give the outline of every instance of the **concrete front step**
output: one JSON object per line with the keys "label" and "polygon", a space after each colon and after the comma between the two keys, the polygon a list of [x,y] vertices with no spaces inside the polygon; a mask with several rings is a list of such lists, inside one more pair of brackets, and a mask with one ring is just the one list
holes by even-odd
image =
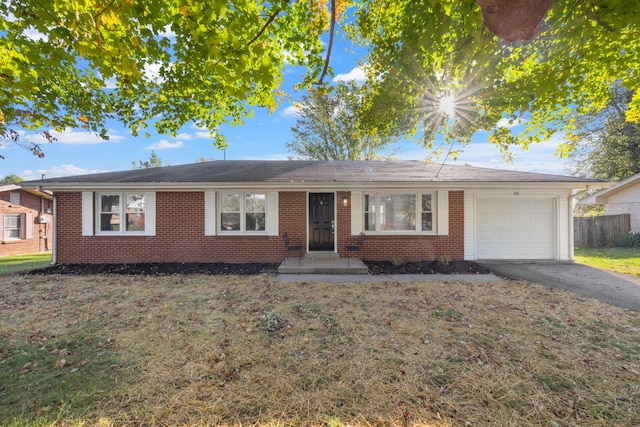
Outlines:
{"label": "concrete front step", "polygon": [[308,255],[301,258],[294,257],[286,258],[278,268],[278,274],[368,274],[368,268],[359,258],[351,258],[348,260],[345,258],[341,258],[336,254],[331,255],[314,253],[313,255]]}

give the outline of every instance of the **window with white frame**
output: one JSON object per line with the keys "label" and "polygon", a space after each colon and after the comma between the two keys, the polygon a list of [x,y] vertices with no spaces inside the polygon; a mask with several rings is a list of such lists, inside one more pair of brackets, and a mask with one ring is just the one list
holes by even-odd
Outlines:
{"label": "window with white frame", "polygon": [[4,240],[21,240],[25,238],[24,233],[24,214],[4,214]]}
{"label": "window with white frame", "polygon": [[224,193],[220,195],[220,232],[266,232],[267,195],[263,193]]}
{"label": "window with white frame", "polygon": [[421,194],[421,231],[433,231],[433,194]]}
{"label": "window with white frame", "polygon": [[434,232],[434,193],[413,193],[375,192],[364,194],[364,230],[370,232]]}
{"label": "window with white frame", "polygon": [[145,230],[145,197],[144,193],[99,193],[97,199],[98,209],[97,207],[98,220],[97,228],[99,233],[112,234],[144,234]]}

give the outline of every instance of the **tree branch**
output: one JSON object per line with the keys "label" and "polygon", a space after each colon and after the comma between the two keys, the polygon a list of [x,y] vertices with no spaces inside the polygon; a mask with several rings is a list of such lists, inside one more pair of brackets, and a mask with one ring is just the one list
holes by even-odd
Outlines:
{"label": "tree branch", "polygon": [[108,10],[115,2],[115,0],[111,0],[105,7],[96,14],[93,17],[94,21],[96,19]]}
{"label": "tree branch", "polygon": [[264,32],[270,24],[274,21],[277,16],[281,11],[279,8],[276,8],[275,12],[271,15],[267,21],[258,33],[248,42],[247,46],[248,46],[255,42]]}
{"label": "tree branch", "polygon": [[330,35],[328,47],[323,70],[318,80],[317,84],[319,85],[323,83],[323,80],[326,75],[328,71],[329,62],[331,54],[334,36],[335,31],[336,15],[337,13],[336,8],[336,4],[335,0],[331,0],[331,9],[332,7],[331,16]]}

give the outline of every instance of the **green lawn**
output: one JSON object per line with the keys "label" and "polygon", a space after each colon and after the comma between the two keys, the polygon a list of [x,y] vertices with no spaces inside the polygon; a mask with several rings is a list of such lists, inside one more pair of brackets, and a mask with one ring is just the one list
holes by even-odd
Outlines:
{"label": "green lawn", "polygon": [[633,248],[612,247],[614,248],[575,248],[575,261],[579,263],[603,269],[625,274],[640,275],[640,249]]}
{"label": "green lawn", "polygon": [[0,258],[0,276],[25,271],[48,267],[52,261],[52,252],[41,252],[39,253],[4,257]]}

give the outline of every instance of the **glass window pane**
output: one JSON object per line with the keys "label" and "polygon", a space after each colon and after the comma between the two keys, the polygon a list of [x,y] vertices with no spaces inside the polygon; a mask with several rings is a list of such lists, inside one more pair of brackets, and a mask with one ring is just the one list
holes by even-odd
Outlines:
{"label": "glass window pane", "polygon": [[365,194],[364,197],[365,223],[364,225],[365,231],[375,231],[376,227],[375,214],[375,195]]}
{"label": "glass window pane", "polygon": [[227,213],[236,212],[240,212],[240,194],[226,194],[221,196],[221,212]]}
{"label": "glass window pane", "polygon": [[100,217],[101,218],[100,223],[100,231],[120,231],[120,214],[101,214]]}
{"label": "glass window pane", "polygon": [[375,213],[368,213],[366,214],[365,215],[365,231],[375,231]]}
{"label": "glass window pane", "polygon": [[265,231],[265,213],[246,213],[246,231]]}
{"label": "glass window pane", "polygon": [[381,223],[382,230],[416,230],[416,196],[413,194],[394,194],[392,195],[380,195],[380,199],[379,203]]}
{"label": "glass window pane", "polygon": [[245,212],[265,212],[266,202],[266,194],[246,194],[245,197]]}
{"label": "glass window pane", "polygon": [[425,231],[431,231],[433,230],[432,219],[432,213],[422,213],[422,230]]}
{"label": "glass window pane", "polygon": [[120,209],[120,195],[101,195],[101,212],[105,213],[110,212],[115,213],[119,213]]}
{"label": "glass window pane", "polygon": [[422,197],[422,211],[425,212],[431,212],[432,210],[432,198],[431,194],[423,194]]}
{"label": "glass window pane", "polygon": [[130,194],[126,196],[126,231],[144,231],[145,227],[145,200],[144,195],[141,194],[135,195]]}
{"label": "glass window pane", "polygon": [[375,212],[375,196],[373,195],[366,194],[365,197],[365,212]]}
{"label": "glass window pane", "polygon": [[221,213],[221,231],[240,231],[240,213]]}
{"label": "glass window pane", "polygon": [[102,195],[100,198],[100,231],[120,231],[120,195]]}

